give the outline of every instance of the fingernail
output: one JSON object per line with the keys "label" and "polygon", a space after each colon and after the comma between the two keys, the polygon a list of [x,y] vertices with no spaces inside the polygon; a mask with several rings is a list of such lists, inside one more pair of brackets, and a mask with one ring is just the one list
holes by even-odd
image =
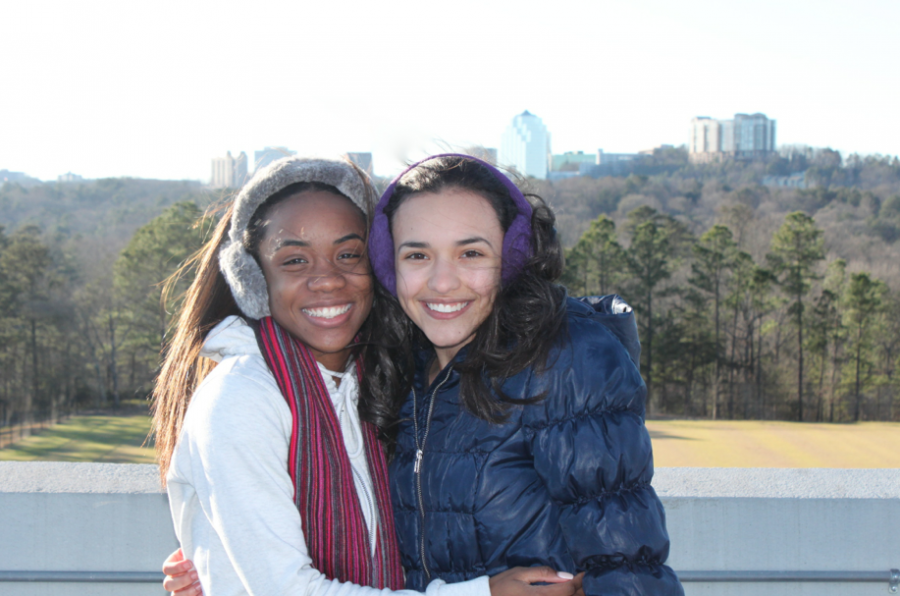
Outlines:
{"label": "fingernail", "polygon": [[196,571],[192,571],[190,574],[191,579],[196,582],[199,579],[198,574]]}
{"label": "fingernail", "polygon": [[571,573],[562,571],[558,571],[557,573],[558,577],[562,578],[563,579],[570,580],[574,579],[574,575]]}

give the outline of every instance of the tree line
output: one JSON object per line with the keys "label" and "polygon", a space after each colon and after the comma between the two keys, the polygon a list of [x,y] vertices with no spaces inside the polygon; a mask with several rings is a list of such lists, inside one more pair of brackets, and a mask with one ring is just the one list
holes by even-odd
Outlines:
{"label": "tree line", "polygon": [[738,203],[723,210],[721,220],[696,236],[683,221],[645,205],[630,211],[621,231],[605,213],[596,218],[568,252],[564,281],[571,295],[620,293],[632,304],[636,312],[643,349],[641,367],[648,389],[648,410],[651,414],[734,419],[781,419],[811,421],[899,420],[900,412],[896,398],[900,383],[900,300],[887,284],[866,271],[850,272],[844,259],[836,258],[826,262],[823,233],[812,217],[800,211],[789,213],[772,236],[763,260],[755,259],[746,249],[743,234],[754,215],[750,208]]}
{"label": "tree line", "polygon": [[[651,414],[696,417],[825,420],[898,419],[896,402],[900,315],[896,292],[900,284],[900,162],[892,157],[847,158],[826,150],[774,158],[769,161],[690,165],[683,149],[665,149],[643,159],[621,176],[530,182],[533,191],[547,199],[557,213],[558,230],[568,251],[564,283],[572,294],[620,293],[636,308],[643,347],[642,360]],[[0,187],[0,426],[80,408],[111,407],[126,402],[146,403],[158,365],[160,350],[188,278],[166,291],[163,282],[202,244],[215,217],[203,217],[205,208],[219,198],[187,182],[114,179],[71,184],[6,184]],[[786,189],[763,186],[764,177],[792,172],[805,167],[809,189]]]}
{"label": "tree line", "polygon": [[[143,406],[158,365],[160,350],[177,307],[177,301],[164,301],[164,281],[201,245],[209,229],[198,205],[188,201],[174,204],[135,233],[117,257],[112,268],[90,278],[86,266],[67,249],[63,238],[48,234],[35,224],[26,224],[9,233],[0,225],[0,421],[5,426],[28,423],[36,418],[51,419],[76,407],[117,407],[125,400],[138,399]],[[184,284],[168,289],[173,297],[184,291]],[[92,255],[79,255],[85,261]]]}

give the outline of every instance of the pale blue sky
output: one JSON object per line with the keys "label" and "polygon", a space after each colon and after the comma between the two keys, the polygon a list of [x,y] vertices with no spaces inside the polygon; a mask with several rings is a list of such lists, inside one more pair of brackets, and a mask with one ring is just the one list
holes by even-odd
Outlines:
{"label": "pale blue sky", "polygon": [[0,55],[0,167],[49,180],[68,171],[88,177],[127,176],[208,180],[211,157],[260,149],[267,145],[284,145],[301,153],[333,156],[346,151],[374,151],[376,173],[394,174],[401,162],[444,146],[499,145],[501,133],[515,114],[527,109],[541,117],[552,134],[552,151],[632,152],[662,144],[686,144],[690,119],[697,114],[727,119],[737,112],[762,112],[778,121],[777,142],[829,146],[845,152],[900,154],[900,67],[900,2],[893,0],[670,1],[644,0],[542,2],[467,0],[436,2],[382,0],[377,2],[191,2],[51,1],[32,0],[4,5]]}

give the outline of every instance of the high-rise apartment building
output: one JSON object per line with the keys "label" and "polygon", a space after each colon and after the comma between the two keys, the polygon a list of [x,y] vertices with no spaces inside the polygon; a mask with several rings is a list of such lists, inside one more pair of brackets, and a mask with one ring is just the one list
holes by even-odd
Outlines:
{"label": "high-rise apartment building", "polygon": [[254,152],[254,171],[257,171],[275,161],[284,157],[295,155],[297,153],[281,146],[266,146],[263,150]]}
{"label": "high-rise apartment building", "polygon": [[776,120],[768,119],[764,114],[736,114],[733,120],[718,120],[707,117],[697,117],[691,120],[691,131],[688,147],[690,160],[695,163],[704,163],[718,161],[728,158],[750,159],[764,157],[775,151],[775,138]]}
{"label": "high-rise apartment building", "polygon": [[215,188],[238,188],[242,186],[246,180],[248,171],[247,166],[247,155],[242,151],[236,158],[232,156],[229,150],[224,158],[212,158],[212,173],[210,185]]}
{"label": "high-rise apartment building", "polygon": [[540,118],[526,111],[516,116],[503,134],[499,155],[499,165],[515,168],[520,174],[546,180],[550,153],[550,135]]}

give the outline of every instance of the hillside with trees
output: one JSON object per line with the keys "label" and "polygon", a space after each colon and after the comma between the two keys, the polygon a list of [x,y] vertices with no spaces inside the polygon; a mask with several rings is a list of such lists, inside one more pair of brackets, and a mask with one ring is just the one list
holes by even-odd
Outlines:
{"label": "hillside with trees", "polygon": [[[610,177],[527,182],[557,212],[559,233],[567,249],[566,283],[572,295],[619,293],[635,307],[643,345],[642,368],[649,390],[648,410],[655,416],[843,421],[900,419],[897,401],[900,347],[900,162],[897,158],[842,156],[830,150],[800,152],[768,161],[690,165],[683,149],[666,149],[619,167]],[[158,364],[160,350],[177,311],[186,278],[163,300],[163,282],[201,245],[216,217],[202,215],[230,193],[182,181],[112,179],[74,183],[4,184],[0,189],[0,426],[86,407],[104,407],[148,396]],[[784,188],[770,184],[791,175],[804,177],[806,188]]]}
{"label": "hillside with trees", "polygon": [[[649,408],[654,414],[714,418],[760,418],[829,421],[900,418],[897,400],[900,347],[900,162],[897,158],[852,156],[843,162],[833,150],[775,158],[768,162],[730,162],[698,166],[688,165],[684,151],[666,150],[640,161],[626,177],[577,178],[551,183],[532,181],[533,190],[547,199],[558,213],[560,232],[568,248],[565,282],[572,294],[619,293],[629,300],[637,312],[643,347],[642,369],[650,394]],[[806,188],[782,188],[763,184],[797,172],[805,172]]]}
{"label": "hillside with trees", "polygon": [[204,210],[220,196],[193,182],[122,179],[108,179],[76,183],[4,184],[0,189],[0,426],[37,419],[52,419],[75,408],[117,406],[122,399],[145,399],[150,390],[166,328],[173,313],[160,305],[161,283],[201,244],[206,227],[196,225]]}

